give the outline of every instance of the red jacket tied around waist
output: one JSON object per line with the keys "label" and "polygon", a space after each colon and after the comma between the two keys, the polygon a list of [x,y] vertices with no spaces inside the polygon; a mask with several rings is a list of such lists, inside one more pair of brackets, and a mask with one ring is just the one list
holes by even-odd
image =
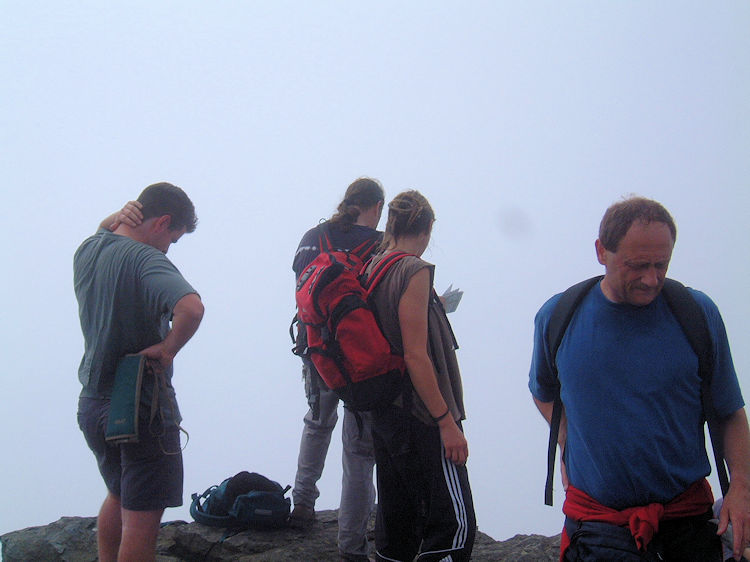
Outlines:
{"label": "red jacket tied around waist", "polygon": [[[608,523],[618,526],[627,526],[634,538],[640,551],[644,551],[658,530],[660,521],[700,515],[710,510],[713,503],[713,496],[709,483],[705,478],[694,483],[684,492],[665,504],[655,503],[618,510],[604,506],[584,492],[572,486],[568,486],[562,513],[576,521],[592,521]],[[562,561],[566,550],[570,545],[570,538],[563,528],[560,559]]]}

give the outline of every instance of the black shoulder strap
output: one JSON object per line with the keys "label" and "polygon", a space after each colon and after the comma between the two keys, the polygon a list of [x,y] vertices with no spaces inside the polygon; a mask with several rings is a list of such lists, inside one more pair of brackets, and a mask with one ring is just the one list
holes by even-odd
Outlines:
{"label": "black shoulder strap", "polygon": [[566,330],[579,304],[588,293],[604,276],[597,276],[575,284],[564,291],[557,303],[550,319],[547,335],[547,339],[553,363],[553,367],[555,374],[557,374],[556,355]]}
{"label": "black shoulder strap", "polygon": [[[597,276],[575,284],[566,290],[561,296],[553,311],[547,331],[547,339],[554,373],[557,378],[556,355],[566,330],[579,304],[592,288],[601,280],[603,276]],[[547,466],[547,476],[545,486],[545,504],[551,506],[553,502],[553,490],[554,468],[562,409],[559,385],[559,380],[557,390],[553,405],[553,409],[550,424],[550,432],[548,445]]]}
{"label": "black shoulder strap", "polygon": [[706,317],[698,303],[692,296],[686,287],[679,282],[671,279],[665,279],[662,293],[671,310],[681,327],[698,358],[701,381],[701,397],[704,417],[708,424],[710,438],[714,455],[717,473],[723,496],[728,492],[729,481],[724,458],[723,439],[720,430],[720,423],[714,407],[711,386],[715,356],[711,337]]}
{"label": "black shoulder strap", "polygon": [[710,382],[712,375],[712,367],[714,355],[712,342],[706,318],[700,306],[692,296],[686,287],[676,280],[670,279],[665,279],[662,294],[686,336],[691,346],[698,356],[700,373],[703,380]]}

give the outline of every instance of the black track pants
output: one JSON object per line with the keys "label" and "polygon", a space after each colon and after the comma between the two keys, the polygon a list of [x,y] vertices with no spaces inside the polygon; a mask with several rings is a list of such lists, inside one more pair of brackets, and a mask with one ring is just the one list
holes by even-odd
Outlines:
{"label": "black track pants", "polygon": [[458,466],[445,458],[438,428],[425,425],[400,408],[391,407],[373,416],[373,435],[377,467],[378,507],[376,522],[376,545],[378,561],[412,561],[417,554],[419,562],[446,561],[469,561],[476,533],[476,522],[466,466]]}

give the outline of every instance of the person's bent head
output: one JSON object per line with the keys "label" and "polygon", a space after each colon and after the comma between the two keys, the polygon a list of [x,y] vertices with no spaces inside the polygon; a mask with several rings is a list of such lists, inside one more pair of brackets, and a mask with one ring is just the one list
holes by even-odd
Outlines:
{"label": "person's bent head", "polygon": [[601,289],[607,299],[616,303],[626,303],[637,307],[649,305],[659,294],[664,284],[676,237],[676,229],[673,219],[660,203],[640,197],[631,197],[613,205],[607,210],[601,222],[599,237],[595,243],[598,262],[605,266],[605,276],[601,283]]}
{"label": "person's bent head", "polygon": [[137,199],[142,205],[143,221],[156,217],[170,216],[169,230],[180,230],[184,228],[187,233],[193,232],[198,224],[193,203],[182,189],[172,184],[165,182],[159,182],[146,187]]}
{"label": "person's bent head", "polygon": [[435,218],[434,212],[428,201],[418,190],[408,190],[397,195],[388,205],[388,216],[383,244],[383,248],[394,247],[400,239],[425,235],[429,238]]}
{"label": "person's bent head", "polygon": [[617,252],[620,243],[630,228],[637,221],[647,225],[653,222],[664,223],[668,228],[672,237],[672,241],[676,242],[676,228],[673,218],[663,205],[655,201],[641,197],[631,197],[611,205],[606,211],[601,221],[599,231],[599,239],[604,248],[611,252]]}
{"label": "person's bent head", "polygon": [[[337,223],[344,230],[350,229],[352,225],[356,224],[360,218],[360,215],[379,207],[381,211],[384,200],[384,191],[382,185],[375,179],[363,177],[356,180],[347,188],[344,198],[337,208],[337,212],[331,217],[330,222]],[[379,212],[375,213],[379,221]],[[373,226],[377,226],[377,220]]]}

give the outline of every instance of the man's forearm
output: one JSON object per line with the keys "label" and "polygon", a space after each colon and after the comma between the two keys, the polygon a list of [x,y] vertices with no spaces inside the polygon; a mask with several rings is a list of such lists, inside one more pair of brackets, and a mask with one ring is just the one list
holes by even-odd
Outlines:
{"label": "man's forearm", "polygon": [[730,473],[730,485],[729,490],[724,499],[719,517],[718,534],[724,534],[731,522],[732,527],[733,541],[733,554],[735,559],[739,559],[742,552],[750,540],[750,433],[744,408],[741,408],[722,421],[722,433],[724,449],[724,454]]}
{"label": "man's forearm", "polygon": [[169,333],[163,342],[165,351],[173,358],[196,332],[201,322],[204,312],[204,308],[197,294],[189,294],[179,300],[173,311],[172,327]]}
{"label": "man's forearm", "polygon": [[173,311],[172,328],[163,341],[149,347],[139,352],[148,358],[150,366],[157,373],[161,373],[170,367],[176,355],[198,329],[203,315],[203,306],[197,294],[190,294],[181,298],[175,306]]}
{"label": "man's forearm", "polygon": [[750,430],[744,408],[741,408],[724,420],[722,426],[724,453],[732,483],[741,483],[750,488]]}

